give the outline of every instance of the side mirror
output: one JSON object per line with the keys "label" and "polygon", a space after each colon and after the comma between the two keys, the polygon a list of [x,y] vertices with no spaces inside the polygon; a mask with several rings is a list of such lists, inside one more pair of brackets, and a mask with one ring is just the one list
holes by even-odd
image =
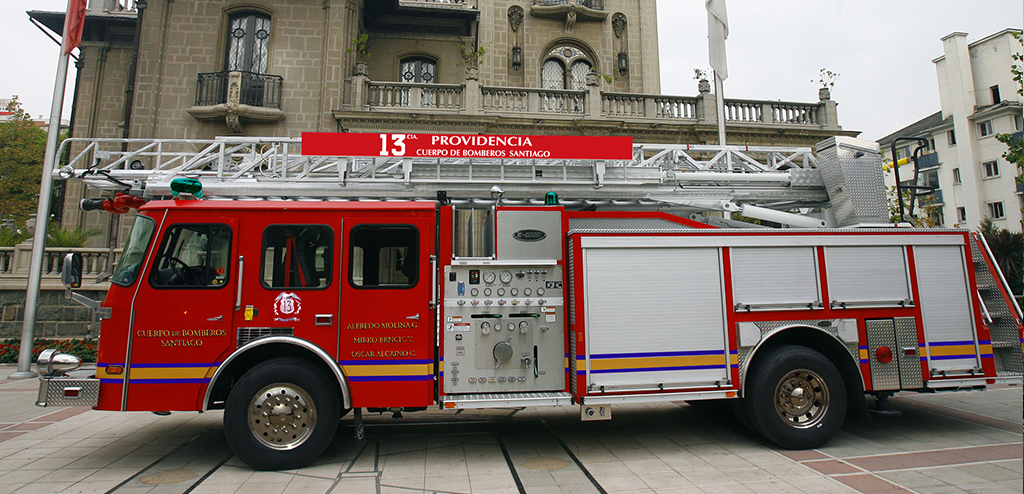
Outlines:
{"label": "side mirror", "polygon": [[61,280],[62,284],[71,289],[80,288],[82,284],[83,259],[81,253],[68,253],[64,259]]}

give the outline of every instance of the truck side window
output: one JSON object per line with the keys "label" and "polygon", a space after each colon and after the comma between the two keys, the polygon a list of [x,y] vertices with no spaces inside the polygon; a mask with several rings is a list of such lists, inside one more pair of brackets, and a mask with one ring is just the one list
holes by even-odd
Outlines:
{"label": "truck side window", "polygon": [[272,225],[265,229],[263,238],[262,283],[267,289],[299,288],[323,289],[331,284],[332,276],[331,259],[332,261],[333,230],[327,225]]}
{"label": "truck side window", "polygon": [[231,243],[231,230],[227,225],[213,224],[177,224],[169,227],[165,234],[149,277],[151,283],[154,287],[167,288],[218,288],[226,285],[229,278]]}
{"label": "truck side window", "polygon": [[361,225],[353,228],[350,234],[350,268],[349,281],[353,286],[361,288],[408,288],[416,285],[418,278],[418,230],[412,225]]}
{"label": "truck side window", "polygon": [[118,261],[111,278],[112,283],[123,286],[130,286],[135,282],[148,249],[156,226],[153,220],[145,216],[136,216],[135,222],[123,250],[122,256]]}

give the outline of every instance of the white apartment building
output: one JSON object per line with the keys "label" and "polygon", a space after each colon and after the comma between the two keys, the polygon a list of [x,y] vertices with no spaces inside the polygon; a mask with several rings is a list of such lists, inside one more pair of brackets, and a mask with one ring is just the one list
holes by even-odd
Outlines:
{"label": "white apartment building", "polygon": [[[886,159],[892,159],[891,146],[896,137],[918,137],[927,140],[929,150],[920,163],[919,185],[937,186],[931,216],[939,226],[976,229],[982,218],[991,218],[998,227],[1020,232],[1022,226],[1022,192],[1016,183],[1017,167],[1001,157],[1008,147],[995,138],[996,134],[1022,132],[1022,100],[1010,70],[1013,60],[1010,54],[1021,52],[1021,45],[1011,34],[1021,29],[1006,29],[968,44],[966,33],[955,32],[943,37],[943,55],[933,60],[936,68],[941,110],[878,140]],[[912,141],[902,141],[897,144],[896,159],[908,156],[918,144]],[[914,169],[910,164],[900,167],[900,180],[905,183],[913,180]],[[886,185],[892,187],[896,182],[894,170],[886,171]]]}

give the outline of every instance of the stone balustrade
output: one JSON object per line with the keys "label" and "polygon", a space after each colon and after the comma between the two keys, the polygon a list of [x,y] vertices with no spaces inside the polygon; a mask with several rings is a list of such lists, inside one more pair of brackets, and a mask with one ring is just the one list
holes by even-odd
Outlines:
{"label": "stone balustrade", "polygon": [[[63,266],[63,260],[66,254],[74,252],[79,253],[83,256],[83,280],[85,284],[96,285],[92,288],[105,288],[108,283],[94,281],[100,276],[112,270],[114,260],[120,255],[120,249],[113,251],[113,258],[109,249],[51,247],[45,249],[43,260],[42,281],[44,285],[60,286],[60,276]],[[25,289],[30,268],[32,247],[32,242],[24,242],[13,247],[0,247],[0,289]]]}
{"label": "stone balustrade", "polygon": [[[368,110],[448,112],[470,115],[492,115],[514,117],[529,114],[538,117],[555,117],[560,116],[590,119],[617,119],[652,123],[717,125],[718,117],[714,94],[702,89],[698,96],[677,96],[611,92],[601,91],[599,76],[589,77],[586,90],[558,90],[537,88],[499,87],[481,85],[475,68],[467,68],[467,80],[462,84],[431,84],[369,81],[364,61],[362,66],[345,82],[349,87],[345,109]],[[724,100],[723,117],[730,124],[768,125],[783,128],[814,128],[827,131],[839,131],[835,102],[826,97],[815,103],[730,99]]]}

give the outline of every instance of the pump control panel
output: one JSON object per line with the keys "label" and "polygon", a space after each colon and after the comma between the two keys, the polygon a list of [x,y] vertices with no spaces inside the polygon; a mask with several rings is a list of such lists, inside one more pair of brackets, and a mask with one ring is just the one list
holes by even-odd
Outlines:
{"label": "pump control panel", "polygon": [[442,320],[444,351],[442,386],[446,394],[560,390],[565,389],[565,329],[562,267],[553,261],[549,264],[513,264],[490,261],[462,261],[445,268],[444,285],[445,302]]}

